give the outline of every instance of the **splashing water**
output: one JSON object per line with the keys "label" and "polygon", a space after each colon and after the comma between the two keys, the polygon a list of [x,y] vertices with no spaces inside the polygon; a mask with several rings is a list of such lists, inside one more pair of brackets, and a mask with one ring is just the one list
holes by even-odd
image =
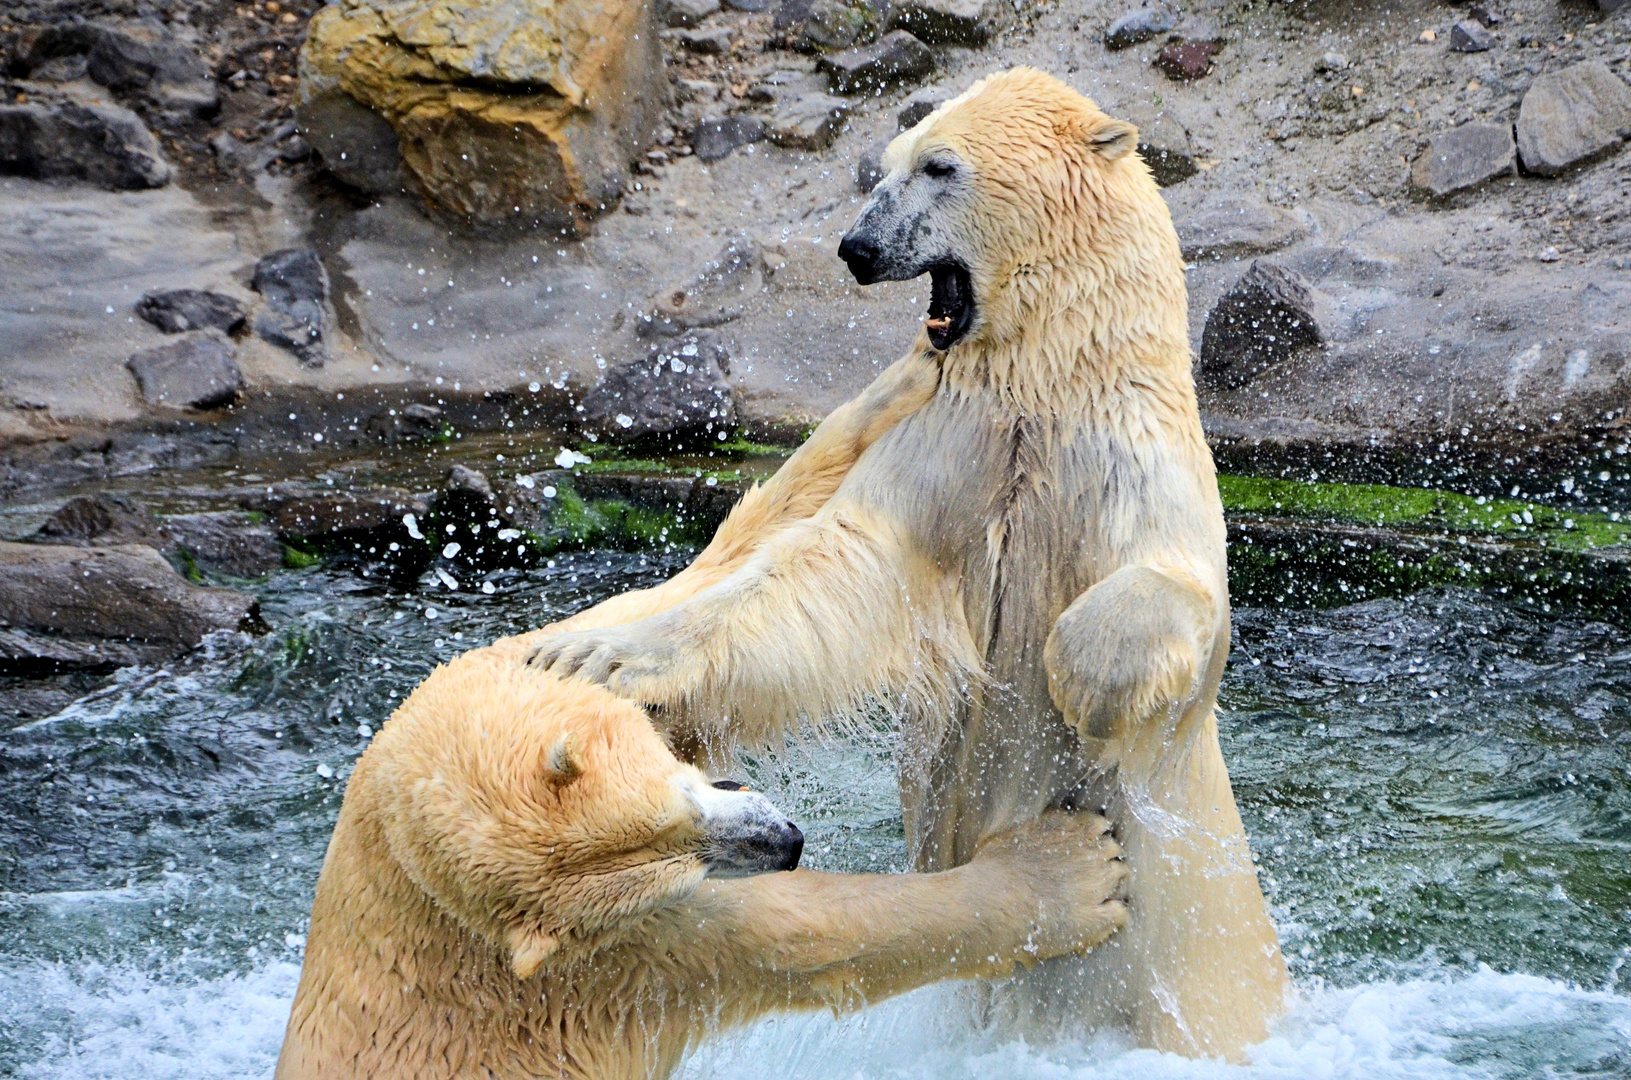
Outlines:
{"label": "splashing water", "polygon": [[[684,1078],[829,1078],[1484,1077],[1631,1076],[1631,1002],[1620,985],[1631,947],[1631,661],[1621,630],[1601,623],[1539,617],[1478,594],[1445,591],[1327,611],[1241,610],[1220,720],[1226,757],[1298,987],[1297,1005],[1245,1067],[1186,1061],[1104,1038],[1077,1045],[1033,1047],[978,1029],[954,987],[932,987],[850,1017],[779,1017],[711,1041],[684,1065]],[[162,671],[129,671],[105,691],[0,737],[0,795],[13,810],[0,828],[0,1074],[32,1078],[257,1078],[271,1075],[296,981],[312,888],[351,764],[389,712],[437,661],[673,572],[679,557],[597,554],[560,558],[555,567],[497,578],[495,592],[439,592],[437,620],[423,618],[424,599],[323,570],[277,575],[260,590],[271,635],[223,639]],[[903,870],[905,857],[890,736],[881,730],[806,742],[743,767],[806,830],[808,865],[835,870]]]}

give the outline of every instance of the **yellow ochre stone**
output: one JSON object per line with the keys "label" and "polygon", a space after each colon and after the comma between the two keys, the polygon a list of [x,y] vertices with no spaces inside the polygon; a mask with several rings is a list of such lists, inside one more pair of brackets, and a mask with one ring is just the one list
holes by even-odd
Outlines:
{"label": "yellow ochre stone", "polygon": [[436,208],[478,227],[542,228],[580,236],[588,221],[618,204],[626,166],[652,139],[668,90],[649,5],[641,0],[343,0],[313,17],[301,56],[297,114],[310,139],[339,178],[371,192],[414,187]]}

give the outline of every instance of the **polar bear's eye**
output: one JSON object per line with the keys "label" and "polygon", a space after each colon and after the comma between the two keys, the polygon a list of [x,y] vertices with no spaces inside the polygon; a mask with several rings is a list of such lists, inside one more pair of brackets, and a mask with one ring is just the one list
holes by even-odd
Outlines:
{"label": "polar bear's eye", "polygon": [[922,171],[924,175],[934,178],[944,178],[952,175],[957,171],[954,163],[940,159],[931,159],[923,164]]}

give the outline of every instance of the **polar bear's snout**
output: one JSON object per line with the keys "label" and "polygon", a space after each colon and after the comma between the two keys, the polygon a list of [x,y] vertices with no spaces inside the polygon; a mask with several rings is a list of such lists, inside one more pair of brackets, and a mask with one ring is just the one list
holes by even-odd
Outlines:
{"label": "polar bear's snout", "polygon": [[803,833],[765,797],[731,781],[722,781],[710,787],[690,787],[686,793],[700,813],[705,840],[703,854],[710,877],[736,877],[796,869],[801,856],[804,842]]}

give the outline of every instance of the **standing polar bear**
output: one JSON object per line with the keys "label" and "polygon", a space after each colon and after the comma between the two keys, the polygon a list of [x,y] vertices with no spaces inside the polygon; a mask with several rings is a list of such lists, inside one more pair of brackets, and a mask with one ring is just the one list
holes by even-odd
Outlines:
{"label": "standing polar bear", "polygon": [[1104,807],[1117,826],[1130,868],[1128,928],[1088,959],[1052,962],[994,993],[992,1008],[1054,1023],[1128,1026],[1140,1043],[1185,1054],[1239,1058],[1282,1009],[1289,984],[1221,756],[1213,708],[1229,642],[1224,519],[1192,385],[1183,261],[1167,208],[1135,149],[1137,131],[1045,73],[1020,68],[984,79],[889,145],[885,176],[839,250],[860,283],[932,275],[929,316],[915,349],[942,360],[935,396],[865,452],[821,512],[770,537],[739,570],[663,613],[620,626],[550,635],[533,660],[652,706],[705,741],[765,741],[803,714],[836,714],[894,696],[916,755],[901,775],[906,830],[920,869],[966,864],[983,837],[1059,806]]}
{"label": "standing polar bear", "polygon": [[[1105,820],[1092,815],[1054,814],[988,839],[968,864],[934,874],[850,875],[795,871],[803,838],[763,796],[719,782],[677,759],[641,709],[598,688],[540,672],[524,662],[537,635],[505,639],[438,667],[405,701],[356,764],[319,879],[303,967],[275,1080],[660,1080],[702,1036],[774,1010],[853,1007],[942,978],[1007,975],[1014,967],[1091,948],[1124,923],[1126,910],[1113,898],[1125,874]],[[765,535],[808,516],[825,503],[861,450],[933,393],[937,367],[908,357],[826,421],[776,477],[743,500],[693,566],[660,587],[612,599],[574,617],[573,626],[598,625],[663,610],[739,567]]]}

